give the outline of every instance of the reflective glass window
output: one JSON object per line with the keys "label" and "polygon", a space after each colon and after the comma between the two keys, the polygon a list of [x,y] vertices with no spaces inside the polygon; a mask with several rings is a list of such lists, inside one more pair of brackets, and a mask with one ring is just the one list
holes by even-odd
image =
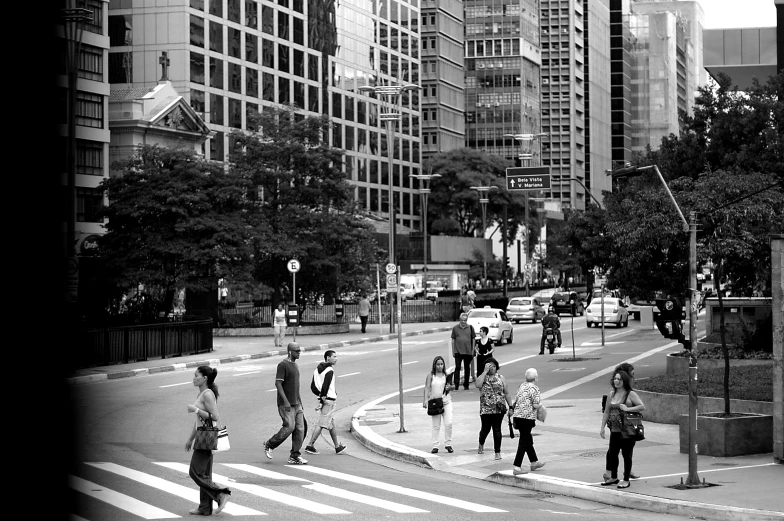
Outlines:
{"label": "reflective glass window", "polygon": [[230,63],[229,62],[228,67],[229,91],[237,93],[241,93],[242,77],[242,68],[240,64]]}
{"label": "reflective glass window", "polygon": [[308,110],[315,113],[319,113],[319,92],[318,87],[312,86],[308,86]]}
{"label": "reflective glass window", "polygon": [[210,123],[222,125],[224,124],[224,119],[223,96],[215,94],[210,94]]}
{"label": "reflective glass window", "polygon": [[223,81],[223,61],[216,58],[210,57],[210,86],[216,88],[223,89],[224,88]]}
{"label": "reflective glass window", "polygon": [[278,80],[278,103],[282,104],[291,103],[290,94],[290,81],[288,78],[280,77]]}
{"label": "reflective glass window", "polygon": [[258,63],[258,40],[256,36],[247,32],[245,36],[246,42],[245,59],[250,62],[254,63]]}
{"label": "reflective glass window", "polygon": [[256,0],[245,0],[245,25],[250,28],[257,29],[258,21],[258,5]]}
{"label": "reflective glass window", "polygon": [[198,53],[190,52],[190,81],[199,84],[204,85],[205,81],[204,76],[205,73],[204,68],[204,56]]}
{"label": "reflective glass window", "polygon": [[262,98],[266,101],[275,102],[275,90],[274,75],[266,72],[262,74]]}
{"label": "reflective glass window", "polygon": [[262,4],[262,31],[271,35],[274,34],[274,10],[272,7]]}
{"label": "reflective glass window", "polygon": [[274,68],[274,43],[270,40],[266,39],[262,39],[262,65],[270,68]]}
{"label": "reflective glass window", "polygon": [[241,59],[241,31],[237,29],[232,28],[228,28],[228,36],[229,56]]}
{"label": "reflective glass window", "polygon": [[278,44],[278,70],[282,72],[289,72],[289,46],[282,44]]}
{"label": "reflective glass window", "polygon": [[305,109],[305,86],[302,82],[294,81],[294,104],[299,107]]}
{"label": "reflective glass window", "polygon": [[246,86],[246,95],[258,98],[258,70],[254,68],[245,68]]}
{"label": "reflective glass window", "polygon": [[211,21],[210,22],[209,27],[210,49],[219,53],[223,54],[223,27],[221,24]]}
{"label": "reflective glass window", "polygon": [[305,73],[304,70],[304,52],[297,49],[293,49],[293,73],[298,76],[304,78]]}
{"label": "reflective glass window", "polygon": [[204,38],[204,19],[196,16],[191,15],[190,20],[190,44],[203,48],[205,43]]}
{"label": "reflective glass window", "polygon": [[228,20],[236,23],[240,23],[240,0],[227,0]]}
{"label": "reflective glass window", "polygon": [[236,128],[241,128],[242,124],[242,119],[241,100],[233,98],[228,98],[229,122],[229,126]]}

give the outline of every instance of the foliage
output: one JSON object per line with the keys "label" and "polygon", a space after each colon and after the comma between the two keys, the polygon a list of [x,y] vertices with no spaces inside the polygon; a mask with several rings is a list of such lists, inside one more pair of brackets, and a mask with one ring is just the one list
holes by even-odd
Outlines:
{"label": "foliage", "polygon": [[[511,245],[524,221],[524,196],[522,192],[510,192],[506,190],[506,168],[513,166],[510,162],[498,156],[467,148],[462,148],[438,154],[432,157],[426,167],[429,173],[441,175],[430,181],[431,192],[428,202],[428,222],[435,223],[442,219],[453,219],[459,226],[459,234],[463,236],[483,236],[482,211],[478,193],[472,186],[494,186],[498,188],[489,190],[486,221],[489,228],[495,223],[499,228],[503,217],[503,205],[507,204],[508,225],[507,230],[507,243]],[[529,230],[533,231],[537,230],[535,208],[529,204]],[[445,229],[444,224],[439,224],[439,229]]]}
{"label": "foliage", "polygon": [[256,280],[274,289],[276,293],[275,301],[285,296],[290,279],[285,263],[290,259],[297,258],[303,267],[297,274],[297,292],[302,295],[312,292],[334,295],[358,289],[357,285],[369,275],[369,266],[382,257],[373,236],[373,229],[362,218],[353,201],[352,189],[340,167],[342,163],[342,151],[330,147],[322,139],[331,124],[326,116],[300,117],[292,108],[274,109],[265,108],[264,112],[251,116],[247,131],[234,131],[236,147],[231,151],[232,171],[248,181],[253,188],[248,194],[252,204],[248,214],[248,221],[253,233],[254,268],[253,273]]}
{"label": "foliage", "polygon": [[103,269],[103,282],[116,289],[118,296],[143,284],[149,301],[155,303],[148,311],[171,311],[175,293],[180,289],[202,291],[214,289],[220,276],[243,280],[248,278],[251,251],[249,231],[243,222],[243,197],[248,184],[237,175],[225,172],[220,165],[204,161],[192,149],[143,146],[131,157],[112,165],[120,173],[103,181],[101,188],[106,192],[109,202],[102,215],[108,218],[107,231],[99,240],[100,261]]}
{"label": "foliage", "polygon": [[[469,265],[468,278],[474,280],[483,280],[484,268],[482,252],[475,248],[472,252],[472,257],[469,261]],[[487,279],[497,281],[503,280],[503,275],[504,271],[503,260],[494,257],[493,259],[488,259],[486,265],[487,275]],[[513,276],[509,273],[509,277]]]}
{"label": "foliage", "polygon": [[[730,393],[731,399],[773,402],[773,367],[747,366],[745,367],[734,367],[730,379]],[[688,395],[688,379],[682,374],[664,374],[645,379],[635,380],[634,387],[641,390],[670,394]],[[699,395],[705,397],[723,398],[724,394],[724,368],[708,370],[701,370],[699,374]]]}
{"label": "foliage", "polygon": [[610,265],[610,260],[614,250],[613,240],[607,231],[607,212],[595,205],[588,205],[584,212],[568,209],[564,211],[564,219],[563,223],[548,226],[547,245],[547,262],[549,266],[562,272],[574,274],[579,273],[587,274],[588,279],[588,286],[592,288],[594,278],[593,269],[596,265],[606,272]]}

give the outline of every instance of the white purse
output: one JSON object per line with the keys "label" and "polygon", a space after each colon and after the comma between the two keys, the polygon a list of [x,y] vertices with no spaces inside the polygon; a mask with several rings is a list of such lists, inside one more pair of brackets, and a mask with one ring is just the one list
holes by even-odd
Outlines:
{"label": "white purse", "polygon": [[221,452],[230,450],[230,443],[228,434],[228,430],[226,426],[218,430],[217,449],[212,452]]}

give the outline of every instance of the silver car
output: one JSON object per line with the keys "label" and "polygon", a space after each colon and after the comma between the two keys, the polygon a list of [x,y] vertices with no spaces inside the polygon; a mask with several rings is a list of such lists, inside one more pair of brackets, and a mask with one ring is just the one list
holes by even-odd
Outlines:
{"label": "silver car", "polygon": [[471,309],[468,313],[467,323],[474,328],[476,338],[480,338],[480,327],[485,326],[489,329],[488,337],[497,345],[501,345],[504,341],[511,344],[513,341],[513,326],[503,309],[492,308],[488,307]]}
{"label": "silver car", "polygon": [[[604,302],[604,320],[605,324],[612,323],[619,327],[624,327],[628,326],[629,314],[624,301],[620,298],[605,296],[603,300]],[[602,297],[592,299],[585,311],[586,322],[588,327],[595,325],[600,328],[602,320]]]}
{"label": "silver car", "polygon": [[532,323],[535,323],[545,315],[546,311],[538,298],[530,297],[515,297],[510,300],[507,306],[506,313],[510,321],[518,323],[523,320],[531,320]]}

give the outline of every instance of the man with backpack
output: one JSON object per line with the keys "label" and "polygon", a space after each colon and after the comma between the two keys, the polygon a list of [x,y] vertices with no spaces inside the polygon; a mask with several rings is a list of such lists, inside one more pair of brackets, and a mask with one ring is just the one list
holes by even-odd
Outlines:
{"label": "man with backpack", "polygon": [[323,429],[327,429],[331,436],[337,454],[344,453],[346,446],[338,442],[337,431],[333,416],[337,397],[335,387],[334,367],[337,362],[337,355],[334,350],[327,350],[324,354],[324,362],[320,363],[314,371],[310,390],[319,398],[319,404],[316,408],[319,413],[319,418],[316,426],[314,427],[310,443],[305,448],[305,452],[312,454],[320,454],[314,445]]}

